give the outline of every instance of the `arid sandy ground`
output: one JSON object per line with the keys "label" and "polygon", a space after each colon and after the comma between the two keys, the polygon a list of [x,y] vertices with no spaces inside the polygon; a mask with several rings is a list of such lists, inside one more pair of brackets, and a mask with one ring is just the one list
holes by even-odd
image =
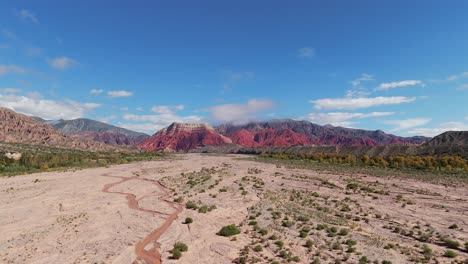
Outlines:
{"label": "arid sandy ground", "polygon": [[[303,263],[340,263],[365,263],[364,255],[369,262],[387,260],[393,263],[430,262],[449,263],[453,261],[463,262],[468,256],[464,243],[468,241],[468,187],[463,185],[453,186],[437,185],[406,178],[377,177],[362,175],[344,175],[289,168],[282,166],[239,159],[235,156],[221,156],[186,154],[168,160],[145,162],[104,168],[34,174],[0,179],[0,263],[158,263],[159,258],[165,263],[228,263],[250,261],[261,263],[285,263],[289,261]],[[224,225],[234,224],[240,227],[241,234],[231,237],[218,237],[217,233]],[[172,246],[179,241],[188,245],[188,249],[179,260],[170,259]],[[459,246],[450,245],[457,258],[443,257],[450,246],[448,240],[460,242]],[[207,212],[185,208],[186,202],[213,209]],[[183,223],[186,217],[194,218],[192,224]],[[173,202],[180,196],[183,203]],[[424,250],[424,244],[432,250]]]}

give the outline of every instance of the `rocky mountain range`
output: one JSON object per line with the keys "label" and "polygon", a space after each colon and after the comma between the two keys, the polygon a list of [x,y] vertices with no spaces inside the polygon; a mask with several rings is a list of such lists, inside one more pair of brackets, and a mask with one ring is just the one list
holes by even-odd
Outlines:
{"label": "rocky mountain range", "polygon": [[72,138],[62,133],[50,126],[25,115],[17,113],[9,109],[4,108],[0,108],[0,142],[15,143],[30,144],[69,148],[93,151],[117,151],[121,150],[109,145],[102,143],[89,140]]}
{"label": "rocky mountain range", "polygon": [[216,132],[212,127],[207,124],[190,124],[174,123],[169,126],[161,130],[138,145],[143,150],[151,151],[158,150],[171,151],[169,152],[178,151],[184,151],[209,145],[210,146],[214,146],[228,144],[232,143],[232,140]]}
{"label": "rocky mountain range", "polygon": [[224,124],[213,128],[207,124],[190,124],[174,123],[150,136],[97,121],[83,118],[72,120],[65,120],[51,121],[36,117],[29,117],[4,108],[0,108],[0,125],[4,128],[0,132],[0,141],[18,143],[37,144],[75,148],[90,150],[112,150],[111,145],[125,145],[134,146],[147,151],[164,151],[185,152],[199,148],[208,149],[212,146],[224,146],[229,149],[273,147],[336,147],[341,150],[345,147],[358,147],[409,146],[408,151],[412,152],[412,146],[422,145],[428,148],[433,147],[448,150],[463,148],[468,145],[468,131],[459,132],[451,131],[442,134],[432,139],[425,137],[401,137],[386,133],[380,130],[373,131],[340,127],[336,127],[329,125],[322,126],[305,121],[298,121],[289,119],[260,122],[253,122],[243,125]]}
{"label": "rocky mountain range", "polygon": [[114,145],[136,145],[144,141],[149,135],[142,133],[133,131],[108,124],[90,119],[82,118],[71,120],[59,120],[55,121],[47,120],[37,117],[33,118],[37,120],[52,126],[57,130],[65,134],[75,138],[82,138],[107,144]]}
{"label": "rocky mountain range", "polygon": [[[231,135],[236,136],[233,139],[234,143],[245,146],[255,146],[255,144],[245,145],[240,143],[247,141],[251,136],[249,133],[253,134],[260,146],[267,145],[259,143],[263,140],[264,130],[284,131],[289,130],[288,135],[293,138],[302,138],[298,141],[289,141],[290,144],[277,146],[310,145],[329,145],[352,146],[372,146],[396,144],[400,145],[409,144],[420,144],[430,139],[425,137],[413,137],[405,138],[386,133],[380,130],[373,131],[340,127],[336,127],[329,125],[322,126],[305,121],[299,121],[288,119],[282,120],[274,120],[263,122],[254,122],[244,125],[221,125],[216,127],[216,131],[224,135],[230,136]],[[309,139],[306,143],[300,135],[304,135]],[[245,136],[245,139],[240,137],[241,135]],[[241,133],[236,131],[242,131]]]}
{"label": "rocky mountain range", "polygon": [[438,146],[450,147],[459,146],[468,146],[468,131],[447,131],[433,138],[425,143],[424,145],[429,146],[433,146],[431,147]]}
{"label": "rocky mountain range", "polygon": [[314,145],[327,146],[372,146],[395,145],[417,145],[422,143],[429,139],[425,137],[416,137],[406,138],[388,134],[380,130],[372,131],[330,126],[321,126],[305,121],[288,120],[275,120],[263,122],[254,122],[244,125],[235,125],[225,124],[213,128],[205,124],[188,124],[174,123],[138,145],[141,149],[148,150],[185,151],[206,146],[216,146],[232,144],[244,147],[271,147],[310,146]]}

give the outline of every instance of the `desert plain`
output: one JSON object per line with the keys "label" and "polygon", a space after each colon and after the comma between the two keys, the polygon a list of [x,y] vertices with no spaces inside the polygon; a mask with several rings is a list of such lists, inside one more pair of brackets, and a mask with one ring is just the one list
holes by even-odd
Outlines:
{"label": "desert plain", "polygon": [[[305,169],[274,162],[260,162],[249,156],[193,154],[178,154],[159,160],[97,168],[50,172],[0,178],[0,263],[231,263],[465,263],[468,258],[468,195],[468,186],[463,182],[442,183],[407,177],[394,176],[391,172],[384,176]],[[226,225],[236,225],[240,234],[221,236],[218,232]],[[189,247],[176,259],[172,251],[176,242],[182,242]]]}

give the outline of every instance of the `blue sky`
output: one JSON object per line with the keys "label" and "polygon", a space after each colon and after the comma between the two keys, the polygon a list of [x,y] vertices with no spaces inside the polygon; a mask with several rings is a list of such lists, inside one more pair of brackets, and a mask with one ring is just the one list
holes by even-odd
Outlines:
{"label": "blue sky", "polygon": [[87,117],[151,134],[173,122],[244,123],[249,121],[282,118],[304,119],[315,123],[385,131],[404,136],[421,135],[432,136],[447,130],[468,130],[468,1],[229,1],[106,1],[85,1],[0,1],[0,105],[30,115],[51,119]]}

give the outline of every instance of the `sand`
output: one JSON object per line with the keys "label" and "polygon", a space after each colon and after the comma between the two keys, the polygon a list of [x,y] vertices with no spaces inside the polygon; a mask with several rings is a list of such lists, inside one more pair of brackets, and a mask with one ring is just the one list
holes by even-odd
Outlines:
{"label": "sand", "polygon": [[[290,169],[276,165],[238,159],[238,156],[217,156],[198,154],[184,154],[168,160],[153,161],[99,168],[42,173],[0,178],[0,263],[231,263],[237,258],[243,248],[257,242],[257,238],[246,224],[250,208],[261,203],[265,191],[280,192],[284,188],[289,189],[317,191],[336,200],[351,197],[372,214],[378,213],[389,218],[371,218],[369,223],[364,223],[353,229],[353,236],[364,240],[357,248],[372,259],[388,259],[395,263],[407,263],[407,256],[398,252],[384,250],[381,245],[391,242],[410,247],[420,243],[384,228],[391,223],[403,225],[424,224],[428,223],[440,232],[461,242],[468,241],[468,188],[464,186],[445,186],[409,179],[377,177],[365,175],[344,175],[321,173],[310,170]],[[212,191],[196,191],[181,193],[184,182],[181,173],[188,173],[214,167],[223,169],[213,174],[221,180]],[[345,193],[346,183],[352,178],[362,183],[374,183],[390,193],[376,199],[365,195]],[[248,186],[248,194],[241,195],[237,185],[250,168],[261,169],[254,175],[265,182],[261,190]],[[301,257],[301,263],[309,263],[312,258],[311,252],[306,251],[297,237],[285,232],[283,239],[291,244],[290,250]],[[186,209],[183,203],[175,203],[174,199],[179,196],[211,205],[216,205],[216,209],[205,214]],[[242,232],[233,239],[216,235],[222,226],[228,224],[241,225]],[[190,247],[179,260],[170,259],[173,243],[181,240]],[[266,249],[260,253],[253,253],[264,263],[269,263],[269,259],[278,259],[274,249]],[[440,263],[450,263],[448,259],[440,257],[447,248],[435,242],[431,245]],[[394,199],[399,194],[414,204],[403,207]],[[273,226],[270,217],[258,218],[274,231],[278,227]],[[459,261],[468,257],[462,245],[457,251]],[[319,183],[322,178],[334,183],[336,187],[330,188]],[[192,217],[195,221],[189,225],[183,223],[186,217]],[[458,225],[458,229],[447,229],[453,223]],[[328,258],[336,258],[335,252],[330,252]],[[227,187],[227,192],[219,192],[220,187]],[[369,241],[378,241],[379,246]],[[281,172],[281,177],[273,176]]]}

